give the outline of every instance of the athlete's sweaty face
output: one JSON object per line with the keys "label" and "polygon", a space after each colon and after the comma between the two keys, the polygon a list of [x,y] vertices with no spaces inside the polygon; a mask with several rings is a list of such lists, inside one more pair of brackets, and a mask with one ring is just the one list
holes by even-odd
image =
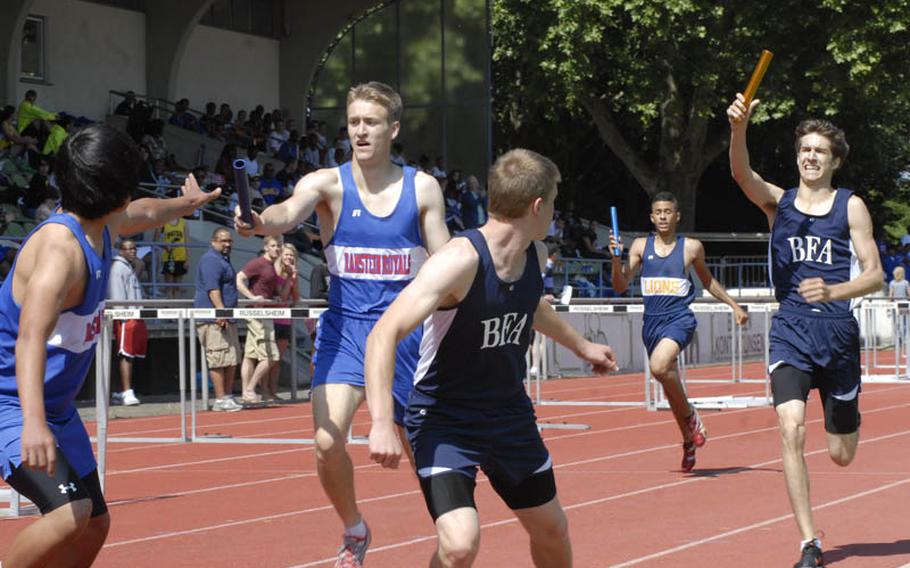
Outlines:
{"label": "athlete's sweaty face", "polygon": [[657,201],[652,204],[652,210],[650,216],[651,221],[654,225],[658,233],[666,233],[675,231],[678,222],[680,218],[680,214],[675,204],[670,201]]}
{"label": "athlete's sweaty face", "polygon": [[392,140],[397,136],[400,126],[398,122],[389,123],[389,117],[387,109],[380,104],[370,101],[358,99],[351,102],[347,109],[347,128],[353,154],[359,163],[374,161],[388,161],[390,157],[390,151]]}
{"label": "athlete's sweaty face", "polygon": [[831,141],[826,137],[816,133],[808,133],[801,138],[797,155],[797,163],[801,179],[808,183],[817,182],[829,185],[834,172],[840,166],[840,160],[834,157],[831,147]]}

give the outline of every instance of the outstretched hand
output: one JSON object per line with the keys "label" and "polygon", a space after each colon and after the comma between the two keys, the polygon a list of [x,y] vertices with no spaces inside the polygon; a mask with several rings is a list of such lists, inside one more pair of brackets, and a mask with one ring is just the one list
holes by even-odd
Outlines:
{"label": "outstretched hand", "polygon": [[193,174],[189,174],[185,179],[181,189],[183,196],[190,199],[193,210],[198,209],[216,199],[220,196],[222,191],[220,187],[208,192],[203,192]]}

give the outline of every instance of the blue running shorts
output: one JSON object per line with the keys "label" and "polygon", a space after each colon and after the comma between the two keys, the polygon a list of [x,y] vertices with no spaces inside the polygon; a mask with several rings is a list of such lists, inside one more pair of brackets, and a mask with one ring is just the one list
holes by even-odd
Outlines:
{"label": "blue running shorts", "polygon": [[696,318],[691,310],[685,309],[673,313],[650,315],[646,313],[643,319],[642,340],[650,356],[660,341],[664,338],[669,338],[678,344],[681,351],[685,349],[691,341],[697,326]]}

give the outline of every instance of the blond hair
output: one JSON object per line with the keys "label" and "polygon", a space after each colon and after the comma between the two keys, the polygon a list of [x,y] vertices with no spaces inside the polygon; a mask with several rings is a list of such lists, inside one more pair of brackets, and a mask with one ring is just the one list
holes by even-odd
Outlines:
{"label": "blond hair", "polygon": [[903,266],[896,266],[893,270],[892,274],[894,278],[899,280],[904,278],[905,274],[905,270]]}
{"label": "blond hair", "polygon": [[398,92],[388,85],[377,81],[366,82],[354,86],[348,92],[346,104],[348,106],[356,100],[362,100],[375,103],[386,109],[388,116],[388,120],[389,124],[399,121],[402,113],[402,100]]}
{"label": "blond hair", "polygon": [[294,256],[295,266],[299,255],[297,247],[291,243],[284,243],[282,246],[282,252],[288,250],[292,252]]}
{"label": "blond hair", "polygon": [[508,219],[517,219],[524,215],[528,207],[535,199],[545,197],[555,190],[556,184],[561,181],[561,175],[556,165],[549,158],[527,149],[514,149],[499,157],[490,169],[488,182],[489,188],[489,214]]}

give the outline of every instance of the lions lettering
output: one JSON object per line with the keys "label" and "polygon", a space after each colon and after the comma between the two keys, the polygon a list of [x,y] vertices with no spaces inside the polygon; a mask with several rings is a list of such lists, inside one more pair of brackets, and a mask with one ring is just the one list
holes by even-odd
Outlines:
{"label": "lions lettering", "polygon": [[521,319],[518,318],[519,313],[508,313],[500,317],[482,320],[484,341],[481,349],[493,348],[511,344],[518,345],[523,329],[527,322],[527,314],[522,314]]}

